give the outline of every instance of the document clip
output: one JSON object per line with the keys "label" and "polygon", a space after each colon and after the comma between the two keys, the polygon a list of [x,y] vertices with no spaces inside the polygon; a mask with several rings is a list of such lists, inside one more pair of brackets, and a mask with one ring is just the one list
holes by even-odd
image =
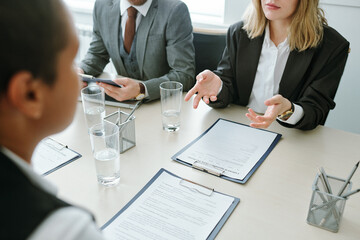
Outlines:
{"label": "document clip", "polygon": [[211,196],[211,195],[214,190],[215,189],[210,188],[200,184],[194,182],[186,179],[181,179],[179,183],[180,185],[189,189],[192,191],[197,192],[203,194],[207,196]]}
{"label": "document clip", "polygon": [[214,175],[219,176],[223,175],[224,171],[224,169],[220,167],[216,166],[213,165],[208,163],[199,161],[195,161],[192,165],[192,167],[200,170],[205,171],[209,173]]}
{"label": "document clip", "polygon": [[64,145],[50,138],[45,138],[47,139],[42,140],[43,143],[49,147],[55,150],[60,151],[67,147],[67,146]]}

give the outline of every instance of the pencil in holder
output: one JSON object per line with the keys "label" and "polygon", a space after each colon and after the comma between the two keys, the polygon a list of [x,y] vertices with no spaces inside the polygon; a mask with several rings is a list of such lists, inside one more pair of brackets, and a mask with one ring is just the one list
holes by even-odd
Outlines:
{"label": "pencil in holder", "polygon": [[119,135],[120,153],[123,153],[133,147],[136,146],[135,131],[135,116],[133,116],[129,117],[129,114],[119,110],[109,115],[107,115],[104,119],[104,121],[108,121],[113,123],[119,126]]}
{"label": "pencil in holder", "polygon": [[[333,232],[338,232],[343,214],[345,205],[347,198],[342,197],[336,195],[346,181],[345,179],[342,179],[331,176],[327,176],[332,191],[332,195],[326,191],[321,183],[319,174],[317,174],[314,182],[312,188],[312,195],[311,199],[308,213],[307,218],[307,223],[314,226]],[[349,192],[351,189],[351,181],[346,188],[345,192]]]}

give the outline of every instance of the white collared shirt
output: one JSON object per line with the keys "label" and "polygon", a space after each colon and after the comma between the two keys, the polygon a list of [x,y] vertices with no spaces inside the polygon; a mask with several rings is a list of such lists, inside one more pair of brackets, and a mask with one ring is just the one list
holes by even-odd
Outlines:
{"label": "white collared shirt", "polygon": [[[287,39],[280,43],[277,47],[270,38],[270,34],[269,25],[267,25],[265,29],[265,35],[260,57],[254,82],[252,90],[249,101],[248,107],[253,109],[256,113],[265,113],[267,107],[264,103],[264,101],[270,98],[279,93],[279,85],[288,59],[290,52],[289,44]],[[303,110],[301,106],[294,104],[295,110],[291,117],[286,121],[282,121],[291,124],[296,124],[303,116]]]}
{"label": "white collared shirt", "polygon": [[[101,233],[96,226],[90,214],[82,209],[71,206],[67,207],[61,208],[53,212],[36,228],[28,239],[34,240],[37,239],[70,240],[81,240],[104,239]],[[30,182],[41,189],[53,195],[56,195],[57,191],[56,187],[33,171],[32,167],[23,160],[17,155],[5,147],[0,146],[0,151],[13,161],[18,168],[23,172]]]}
{"label": "white collared shirt", "polygon": [[[120,11],[122,20],[121,21],[122,37],[124,40],[124,35],[125,31],[126,23],[128,17],[127,10],[129,7],[133,7],[137,9],[138,13],[136,19],[136,26],[135,31],[137,31],[138,27],[139,26],[142,19],[142,18],[146,16],[148,12],[152,2],[152,0],[147,0],[143,5],[137,6],[132,5],[127,1],[129,0],[121,0],[120,3]],[[147,88],[145,84],[143,84],[143,85],[145,89],[145,98],[149,96]]]}
{"label": "white collared shirt", "polygon": [[152,0],[147,0],[143,5],[137,6],[132,5],[127,1],[129,0],[121,0],[120,3],[120,11],[122,19],[121,22],[122,34],[123,40],[124,38],[125,28],[127,19],[128,17],[127,10],[129,7],[133,7],[137,9],[138,12],[136,20],[136,32],[143,17],[145,17],[147,14],[152,2]]}

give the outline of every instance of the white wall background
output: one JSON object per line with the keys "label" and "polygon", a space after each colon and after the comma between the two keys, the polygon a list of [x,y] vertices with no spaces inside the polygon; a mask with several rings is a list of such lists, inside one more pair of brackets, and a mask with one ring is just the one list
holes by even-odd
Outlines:
{"label": "white wall background", "polygon": [[329,25],[336,29],[339,32],[350,42],[351,51],[348,58],[346,67],[335,98],[336,107],[329,115],[325,125],[331,127],[360,134],[360,63],[359,65],[360,59],[360,28],[359,24],[360,20],[360,0],[323,0],[322,5],[327,17]]}
{"label": "white wall background", "polygon": [[[360,49],[359,45],[360,41],[360,0],[320,0],[321,6],[324,10],[330,26],[334,28],[339,32],[350,42],[351,52],[348,59],[344,74],[335,98],[337,104],[335,109],[331,111],[325,124],[326,126],[343,130],[360,134],[360,80]],[[218,8],[221,10],[215,13],[214,8],[210,6],[212,16],[206,17],[198,12],[202,10],[206,12],[206,8],[201,9],[196,6],[195,2],[205,1],[209,5],[213,0],[208,2],[205,0],[185,0],[188,4],[189,8],[193,5],[194,12],[191,13],[194,27],[222,28],[226,28],[231,24],[240,20],[244,11],[251,0],[218,0],[225,3],[224,7]],[[94,0],[65,0],[71,7],[76,24],[91,26],[92,22],[91,12]]]}

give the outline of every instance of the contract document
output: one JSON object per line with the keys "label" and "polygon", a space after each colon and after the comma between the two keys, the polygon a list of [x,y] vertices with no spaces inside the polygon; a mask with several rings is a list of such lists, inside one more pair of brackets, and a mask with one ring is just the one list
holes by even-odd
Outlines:
{"label": "contract document", "polygon": [[81,155],[58,142],[51,138],[45,138],[36,147],[32,157],[32,166],[35,172],[41,175],[47,175],[52,172],[81,157]]}
{"label": "contract document", "polygon": [[153,179],[117,214],[107,223],[102,227],[104,235],[108,239],[127,239],[158,240],[167,239],[182,240],[213,239],[239,202],[238,198],[226,195],[187,180],[182,179],[163,169],[161,169]]}
{"label": "contract document", "polygon": [[260,129],[256,129],[242,124],[222,119],[220,119],[214,124],[208,130],[179,152],[172,157],[172,159],[193,167],[233,181],[242,183],[246,182],[251,175],[262,162],[275,146],[281,137],[280,134]]}

